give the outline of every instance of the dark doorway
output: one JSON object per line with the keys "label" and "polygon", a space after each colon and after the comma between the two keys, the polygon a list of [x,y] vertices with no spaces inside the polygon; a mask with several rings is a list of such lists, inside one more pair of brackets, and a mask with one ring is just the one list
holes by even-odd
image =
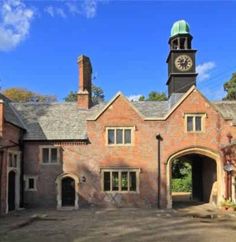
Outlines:
{"label": "dark doorway", "polygon": [[14,171],[10,171],[8,177],[8,210],[10,211],[15,210],[15,185],[16,175]]}
{"label": "dark doorway", "polygon": [[62,206],[74,206],[75,204],[75,183],[74,179],[73,179],[69,177],[66,177],[62,179]]}
{"label": "dark doorway", "polygon": [[[216,173],[216,164],[215,160],[203,155],[197,154],[190,154],[188,155],[184,155],[176,159],[172,163],[172,189],[174,188],[176,191],[172,190],[172,195],[173,206],[185,206],[201,203],[208,203],[210,202],[217,203],[217,197],[213,193],[213,187],[215,182],[217,178]],[[173,175],[179,173],[180,175],[177,180]],[[178,172],[178,167],[181,169]]]}

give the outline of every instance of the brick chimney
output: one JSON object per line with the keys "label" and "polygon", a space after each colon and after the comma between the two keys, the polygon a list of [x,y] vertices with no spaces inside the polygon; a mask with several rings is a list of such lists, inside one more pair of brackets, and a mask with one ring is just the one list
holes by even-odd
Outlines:
{"label": "brick chimney", "polygon": [[4,136],[3,135],[4,121],[4,101],[2,100],[0,100],[0,137]]}
{"label": "brick chimney", "polygon": [[78,59],[77,61],[79,69],[79,88],[77,98],[77,103],[79,108],[84,109],[88,109],[90,108],[92,104],[91,95],[92,84],[91,80],[92,68],[89,58],[83,55],[81,55]]}

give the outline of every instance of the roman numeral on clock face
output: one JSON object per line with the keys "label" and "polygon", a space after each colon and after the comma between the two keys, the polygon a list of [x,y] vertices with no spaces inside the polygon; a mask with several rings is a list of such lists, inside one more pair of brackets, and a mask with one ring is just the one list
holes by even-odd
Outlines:
{"label": "roman numeral on clock face", "polygon": [[186,55],[182,55],[178,56],[175,60],[175,65],[178,70],[183,71],[187,71],[192,67],[193,63],[193,62],[190,56]]}

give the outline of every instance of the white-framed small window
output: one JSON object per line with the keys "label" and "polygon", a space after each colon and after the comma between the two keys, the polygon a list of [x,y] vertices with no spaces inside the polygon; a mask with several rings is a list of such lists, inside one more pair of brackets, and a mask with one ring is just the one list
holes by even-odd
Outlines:
{"label": "white-framed small window", "polygon": [[24,181],[25,187],[24,185],[25,191],[37,191],[37,176],[35,176],[25,175],[24,177]]}
{"label": "white-framed small window", "polygon": [[193,132],[197,133],[204,132],[205,130],[205,120],[206,114],[185,114],[185,128],[186,132]]}
{"label": "white-framed small window", "polygon": [[133,144],[134,136],[134,127],[107,127],[106,130],[106,144],[110,146],[129,146]]}
{"label": "white-framed small window", "polygon": [[51,146],[40,146],[40,158],[41,164],[46,164],[44,165],[51,164],[58,164],[60,160],[60,149],[59,147]]}
{"label": "white-framed small window", "polygon": [[8,167],[11,168],[16,168],[16,170],[19,166],[20,158],[20,152],[18,151],[8,151],[7,155],[8,157]]}
{"label": "white-framed small window", "polygon": [[123,168],[117,169],[106,168],[101,170],[102,178],[102,191],[106,192],[125,193],[138,193],[139,191],[139,177],[140,169],[127,169]]}

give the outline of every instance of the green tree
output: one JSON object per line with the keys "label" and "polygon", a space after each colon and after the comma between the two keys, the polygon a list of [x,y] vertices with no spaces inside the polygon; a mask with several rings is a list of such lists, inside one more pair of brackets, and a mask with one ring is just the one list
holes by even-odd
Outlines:
{"label": "green tree", "polygon": [[102,88],[98,87],[99,86],[92,85],[92,100],[93,104],[97,104],[104,101],[104,90],[103,92]]}
{"label": "green tree", "polygon": [[[92,100],[93,104],[97,104],[103,101],[104,101],[104,91],[102,90],[103,89],[94,85],[92,85]],[[77,100],[77,92],[70,91],[70,93],[63,99],[67,102],[76,102]]]}
{"label": "green tree", "polygon": [[65,102],[76,102],[77,100],[77,92],[70,91],[70,93],[64,98]]}
{"label": "green tree", "polygon": [[139,101],[145,101],[145,96],[142,95],[139,99]]}
{"label": "green tree", "polygon": [[181,160],[177,159],[174,160],[172,164],[172,178],[184,178],[184,177],[189,175],[190,173],[191,175],[191,167],[190,163],[186,160],[185,160],[182,158]]}
{"label": "green tree", "polygon": [[224,84],[224,89],[227,93],[227,95],[222,99],[225,100],[236,100],[236,73],[233,73],[231,79],[225,83]]}
{"label": "green tree", "polygon": [[54,96],[50,95],[44,95],[36,93],[24,88],[13,87],[13,88],[4,89],[2,92],[2,94],[9,98],[11,100],[15,102],[53,102],[57,100],[58,99]]}
{"label": "green tree", "polygon": [[148,96],[146,99],[145,96],[141,96],[139,99],[139,101],[163,101],[167,100],[167,97],[165,93],[164,92],[160,92],[152,91],[148,94]]}

